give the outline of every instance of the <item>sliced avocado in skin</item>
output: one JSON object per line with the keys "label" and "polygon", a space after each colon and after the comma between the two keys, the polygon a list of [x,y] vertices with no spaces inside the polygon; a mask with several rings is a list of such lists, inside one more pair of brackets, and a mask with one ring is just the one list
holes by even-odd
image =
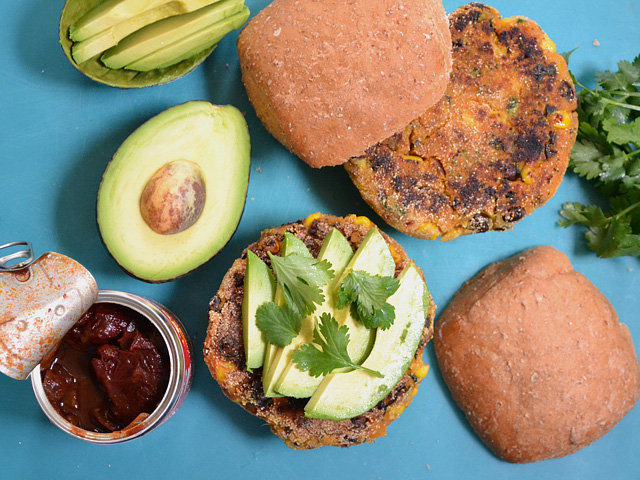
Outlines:
{"label": "sliced avocado in skin", "polygon": [[[387,243],[377,228],[373,227],[367,233],[352,258],[335,284],[334,296],[345,277],[352,271],[363,271],[371,275],[388,276],[393,277],[395,272],[395,264]],[[350,307],[336,311],[335,319],[340,326],[345,325],[349,328],[350,341],[347,348],[351,360],[357,363],[361,363],[371,349],[376,335],[375,331],[365,327],[363,323],[352,317]]]}
{"label": "sliced avocado in skin", "polygon": [[187,74],[193,70],[205,60],[215,47],[213,46],[189,58],[169,67],[142,72],[122,69],[114,70],[108,68],[102,64],[98,55],[80,64],[74,60],[71,51],[74,43],[69,37],[70,26],[81,18],[89,11],[101,2],[101,0],[66,0],[60,19],[58,31],[59,41],[65,55],[72,66],[84,75],[94,81],[113,87],[129,89],[130,88],[141,88],[168,83]]}
{"label": "sliced avocado in skin", "polygon": [[241,11],[225,19],[173,43],[172,44],[154,52],[141,59],[127,65],[126,69],[138,71],[149,71],[154,69],[165,68],[191,57],[199,52],[217,44],[230,32],[241,27],[247,20],[249,16],[249,10],[246,6]]}
{"label": "sliced avocado in skin", "polygon": [[[218,0],[176,0],[172,1],[162,0],[162,4],[156,6],[157,2],[152,2],[151,6],[142,12],[136,13],[144,2],[131,5],[128,0],[118,0],[122,7],[137,7],[132,10],[131,16],[127,17],[123,14],[116,16],[112,11],[108,19],[97,19],[89,25],[97,25],[99,20],[104,20],[100,25],[90,29],[88,27],[78,29],[75,24],[70,27],[70,37],[75,43],[71,47],[72,56],[76,63],[82,63],[102,53],[117,44],[128,35],[150,24],[168,17],[194,11]],[[106,24],[110,26],[100,31],[94,31]],[[81,24],[84,20],[80,20],[77,24]],[[97,6],[102,7],[104,3]],[[86,36],[88,30],[89,36]]]}
{"label": "sliced avocado in skin", "polygon": [[299,335],[293,340],[291,344],[284,348],[279,361],[285,363],[274,387],[275,391],[284,396],[299,398],[310,397],[322,381],[322,377],[313,377],[306,371],[302,371],[295,366],[291,359],[294,350],[304,344],[312,342],[315,323],[322,313],[328,313],[335,317],[336,305],[336,300],[333,294],[336,280],[340,278],[344,269],[354,254],[350,244],[337,229],[333,229],[325,238],[318,256],[318,260],[327,260],[335,274],[334,280],[323,287],[324,302],[316,307],[316,311],[302,320],[302,326]]}
{"label": "sliced avocado in skin", "polygon": [[[264,394],[268,397],[276,397],[280,396],[274,389],[275,383],[283,367],[277,368],[277,365],[283,353],[283,349],[277,345],[267,344],[264,357],[262,377]],[[303,241],[289,232],[285,232],[281,255],[284,257],[295,254],[307,257],[312,256]],[[284,296],[281,286],[277,283],[274,302],[281,306],[284,304]]]}
{"label": "sliced avocado in skin", "polygon": [[380,378],[361,370],[353,370],[349,372],[328,374],[305,407],[305,416],[312,418],[328,419],[337,421],[352,418],[369,410],[383,399],[400,380],[408,368],[417,350],[424,327],[429,298],[425,293],[426,285],[414,264],[410,263],[398,277],[400,284],[399,288],[387,301],[395,307],[396,317],[394,323],[389,329],[379,331],[372,349],[363,366],[381,373],[384,377]]}
{"label": "sliced avocado in skin", "polygon": [[275,279],[268,266],[252,251],[248,249],[247,253],[244,283],[244,294],[242,306],[243,332],[243,339],[245,348],[246,366],[249,371],[262,366],[264,358],[266,343],[264,336],[256,324],[256,311],[262,304],[273,301],[275,292]]}
{"label": "sliced avocado in skin", "polygon": [[97,221],[104,244],[119,265],[134,277],[151,282],[164,282],[180,277],[206,262],[223,248],[236,230],[244,208],[250,169],[250,142],[247,124],[241,112],[233,106],[215,106],[205,101],[192,101],[170,108],[143,124],[124,141],[105,170],[98,192],[97,205]]}
{"label": "sliced avocado in skin", "polygon": [[111,69],[121,69],[151,54],[199,31],[225,19],[243,10],[243,0],[222,0],[193,12],[164,19],[147,26],[128,36],[117,45],[106,51],[101,58],[102,64]]}

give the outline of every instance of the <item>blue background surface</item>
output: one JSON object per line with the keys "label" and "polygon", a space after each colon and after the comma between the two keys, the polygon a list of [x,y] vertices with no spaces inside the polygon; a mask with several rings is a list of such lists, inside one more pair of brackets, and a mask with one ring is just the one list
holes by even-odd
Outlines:
{"label": "blue background surface", "polygon": [[[19,382],[0,375],[0,469],[3,478],[153,478],[353,478],[536,478],[640,478],[640,410],[636,407],[609,434],[583,450],[567,457],[523,466],[504,463],[492,455],[475,436],[449,396],[438,371],[431,344],[424,355],[432,367],[411,407],[389,428],[387,436],[370,445],[301,452],[290,450],[260,421],[226,399],[202,362],[202,346],[207,324],[208,301],[216,291],[225,271],[262,229],[301,218],[313,212],[368,215],[404,246],[411,257],[424,269],[433,296],[441,311],[462,283],[490,262],[535,245],[550,244],[570,255],[574,265],[608,296],[640,347],[640,266],[636,258],[598,259],[585,246],[580,228],[558,228],[558,211],[564,201],[599,201],[597,193],[584,181],[569,173],[553,199],[509,232],[467,236],[447,243],[417,240],[391,230],[365,204],[341,167],[313,170],[287,152],[260,125],[242,87],[235,46],[236,33],[227,36],[204,64],[187,76],[169,84],[140,90],[119,90],[90,81],[73,68],[64,56],[56,38],[63,0],[26,0],[9,2],[0,18],[0,243],[18,240],[32,241],[37,255],[53,250],[77,259],[94,274],[100,287],[147,295],[165,304],[183,320],[195,345],[195,375],[192,389],[181,409],[171,420],[141,439],[115,446],[95,446],[70,437],[49,423],[37,404],[29,382]],[[168,107],[194,99],[234,105],[247,114],[253,148],[250,184],[244,213],[236,234],[221,253],[197,271],[177,281],[159,285],[146,284],[124,274],[102,245],[95,221],[96,194],[103,170],[119,145],[140,124]],[[583,0],[522,2],[497,0],[492,4],[504,15],[525,15],[537,21],[564,52],[579,47],[571,59],[571,69],[583,83],[590,82],[594,70],[613,69],[619,59],[633,59],[640,51],[640,3],[636,0]],[[268,0],[246,0],[254,15],[268,4]],[[448,13],[462,3],[445,0]]]}

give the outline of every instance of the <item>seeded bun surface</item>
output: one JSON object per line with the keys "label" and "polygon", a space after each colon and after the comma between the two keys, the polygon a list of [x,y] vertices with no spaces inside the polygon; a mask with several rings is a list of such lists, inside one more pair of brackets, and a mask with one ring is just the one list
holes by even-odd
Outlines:
{"label": "seeded bun surface", "polygon": [[368,0],[275,0],[248,23],[240,34],[237,44],[243,80],[250,100],[264,125],[287,148],[313,167],[343,164],[350,157],[363,154],[366,148],[393,134],[436,102],[445,91],[451,68],[451,44],[447,18],[441,0],[372,1]]}

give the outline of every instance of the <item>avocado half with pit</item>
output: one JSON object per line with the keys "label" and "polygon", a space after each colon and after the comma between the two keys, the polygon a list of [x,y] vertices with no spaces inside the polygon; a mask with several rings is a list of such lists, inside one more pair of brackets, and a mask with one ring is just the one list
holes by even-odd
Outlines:
{"label": "avocado half with pit", "polygon": [[150,282],[165,282],[186,274],[206,262],[222,249],[234,234],[244,209],[250,172],[250,140],[246,122],[240,111],[232,106],[216,106],[204,101],[192,101],[171,108],[150,119],[131,134],[119,148],[105,170],[97,197],[97,222],[105,246],[121,267],[134,277]]}
{"label": "avocado half with pit", "polygon": [[249,17],[249,10],[241,0],[67,0],[62,12],[59,27],[59,40],[65,54],[74,67],[93,80],[115,87],[126,88],[137,88],[166,83],[187,74],[203,62],[225,36],[233,30],[241,27]]}

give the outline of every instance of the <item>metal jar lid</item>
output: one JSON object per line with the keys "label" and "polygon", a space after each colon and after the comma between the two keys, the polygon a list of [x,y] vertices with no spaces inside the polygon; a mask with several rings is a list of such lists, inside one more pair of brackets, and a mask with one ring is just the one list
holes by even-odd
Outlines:
{"label": "metal jar lid", "polygon": [[51,352],[65,335],[98,298],[98,287],[95,280],[89,271],[73,259],[54,252],[45,253],[35,261],[31,244],[27,242],[11,242],[0,246],[0,371],[12,378],[23,380],[27,378],[32,370]]}

